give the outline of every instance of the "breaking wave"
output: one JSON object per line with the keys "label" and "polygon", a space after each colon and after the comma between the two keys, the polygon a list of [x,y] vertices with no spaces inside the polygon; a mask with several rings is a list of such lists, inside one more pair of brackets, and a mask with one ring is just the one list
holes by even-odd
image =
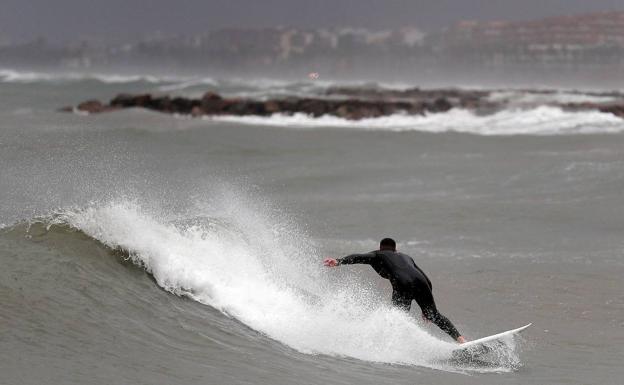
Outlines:
{"label": "breaking wave", "polygon": [[205,118],[212,121],[227,122],[266,126],[307,129],[320,128],[338,128],[358,130],[387,131],[415,131],[436,133],[455,132],[482,135],[555,135],[578,134],[617,133],[624,131],[624,120],[612,114],[595,111],[565,111],[558,107],[540,106],[532,109],[514,109],[504,110],[488,115],[478,115],[465,109],[453,109],[445,113],[431,113],[423,115],[415,115],[397,114],[389,116],[356,120],[350,120],[328,115],[316,118],[303,114],[286,115],[276,114],[268,117],[256,116],[222,116]]}
{"label": "breaking wave", "polygon": [[527,107],[552,104],[581,103],[610,103],[620,100],[620,98],[612,95],[604,94],[600,94],[584,93],[572,91],[544,92],[532,92],[508,90],[509,91],[496,91],[491,93],[487,99],[493,102],[505,102],[512,106],[521,107]]}
{"label": "breaking wave", "polygon": [[88,73],[49,73],[30,71],[19,71],[8,69],[0,69],[0,82],[9,83],[24,83],[47,82],[60,82],[93,80],[101,82],[114,84],[119,83],[131,83],[140,82],[155,83],[169,81],[173,81],[174,78],[159,77],[148,75],[132,75],[110,74]]}
{"label": "breaking wave", "polygon": [[457,364],[450,357],[456,343],[443,341],[433,335],[407,314],[392,308],[360,283],[331,279],[334,272],[319,266],[320,258],[309,243],[286,223],[274,223],[253,210],[236,205],[225,206],[220,215],[171,220],[167,221],[146,212],[136,203],[116,202],[82,209],[64,210],[44,220],[48,227],[67,228],[68,237],[77,230],[112,249],[122,251],[135,263],[151,273],[160,287],[174,294],[187,297],[214,308],[271,338],[304,353],[348,357],[369,361],[426,367],[449,371],[511,371],[518,366],[519,361],[514,340],[498,351],[496,360],[488,367]]}

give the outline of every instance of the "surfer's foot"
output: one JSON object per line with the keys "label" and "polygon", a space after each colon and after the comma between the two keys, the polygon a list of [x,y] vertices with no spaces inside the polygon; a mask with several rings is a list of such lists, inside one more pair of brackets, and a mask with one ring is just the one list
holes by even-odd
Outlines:
{"label": "surfer's foot", "polygon": [[463,336],[459,336],[458,338],[457,336],[457,342],[461,344],[462,344],[466,342],[465,338]]}

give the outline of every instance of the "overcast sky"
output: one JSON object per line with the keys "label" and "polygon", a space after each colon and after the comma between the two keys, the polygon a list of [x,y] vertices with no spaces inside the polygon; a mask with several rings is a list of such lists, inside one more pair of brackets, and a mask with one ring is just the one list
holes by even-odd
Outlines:
{"label": "overcast sky", "polygon": [[0,0],[0,34],[21,40],[42,36],[54,41],[78,40],[82,37],[99,37],[107,39],[131,39],[154,32],[191,34],[223,27],[259,27],[279,25],[307,27],[325,27],[344,26],[377,28],[389,28],[405,26],[415,26],[425,30],[433,30],[463,19],[530,19],[557,15],[601,11],[624,10],[624,0],[279,0],[8,0]]}

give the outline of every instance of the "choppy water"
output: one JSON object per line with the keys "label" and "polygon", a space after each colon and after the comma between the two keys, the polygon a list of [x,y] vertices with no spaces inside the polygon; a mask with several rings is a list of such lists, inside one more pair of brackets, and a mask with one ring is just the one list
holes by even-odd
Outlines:
{"label": "choppy water", "polygon": [[[135,110],[91,117],[57,113],[54,109],[94,97],[106,99],[119,92],[174,92],[192,96],[210,89],[231,95],[319,95],[328,84],[149,76],[55,75],[0,70],[0,303],[0,384],[71,383],[221,384],[226,383],[307,384],[324,383],[621,384],[624,332],[624,223],[624,123],[613,115],[591,112],[564,112],[519,91],[494,96],[517,98],[513,108],[488,117],[459,110],[419,117],[397,116],[358,122],[306,117],[191,119]],[[479,362],[458,362],[451,359],[452,342],[435,328],[421,323],[416,308],[409,317],[389,307],[389,284],[364,265],[326,270],[319,263],[326,256],[371,250],[383,236],[393,236],[431,277],[438,306],[469,339],[534,322],[521,338],[510,342]],[[563,91],[550,98],[594,98]]]}

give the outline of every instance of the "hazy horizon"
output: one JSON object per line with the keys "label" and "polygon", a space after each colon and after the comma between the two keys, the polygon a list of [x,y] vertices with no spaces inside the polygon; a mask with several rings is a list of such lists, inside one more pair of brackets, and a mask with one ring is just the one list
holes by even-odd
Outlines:
{"label": "hazy horizon", "polygon": [[580,0],[526,0],[522,2],[486,0],[459,0],[419,1],[397,0],[388,1],[366,0],[346,0],[310,2],[299,0],[268,0],[261,2],[249,0],[213,0],[209,1],[187,0],[183,5],[161,0],[152,0],[147,9],[144,2],[115,0],[99,3],[87,3],[76,0],[60,0],[53,2],[34,0],[26,2],[15,0],[3,0],[4,12],[0,13],[0,37],[18,40],[27,40],[43,37],[51,41],[72,41],[86,38],[108,40],[129,39],[152,33],[177,34],[193,34],[226,27],[256,28],[280,25],[307,28],[334,27],[364,27],[375,29],[413,26],[428,31],[438,29],[460,20],[491,20],[495,19],[520,20],[593,12],[624,10],[624,4],[615,0],[595,0],[591,2]]}

